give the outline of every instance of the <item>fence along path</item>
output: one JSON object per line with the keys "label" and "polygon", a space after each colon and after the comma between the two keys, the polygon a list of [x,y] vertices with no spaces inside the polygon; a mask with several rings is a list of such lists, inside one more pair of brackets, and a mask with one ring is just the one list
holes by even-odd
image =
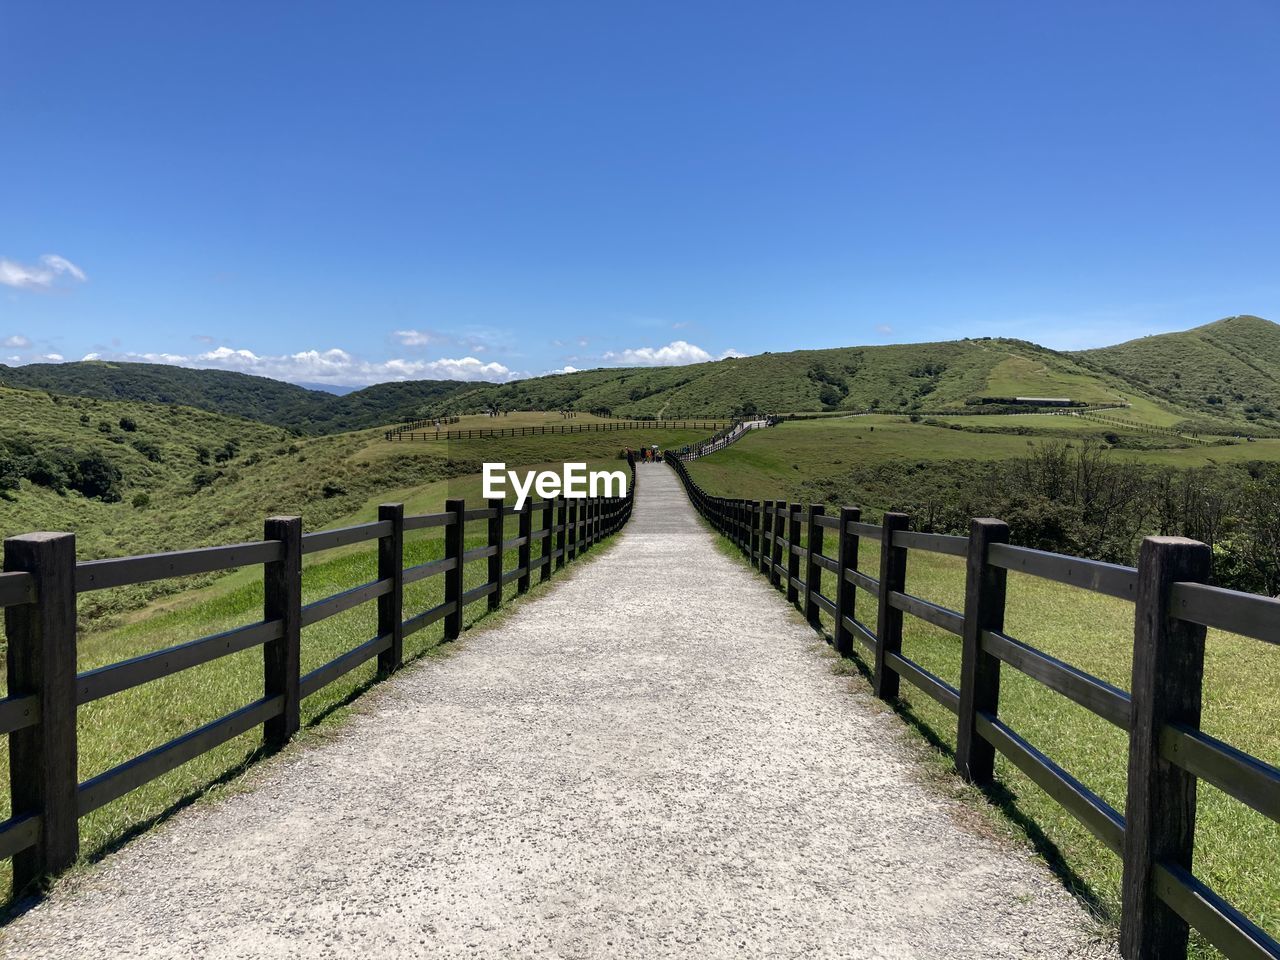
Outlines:
{"label": "fence along path", "polygon": [[[696,509],[742,550],[750,562],[818,628],[821,613],[833,618],[836,652],[849,657],[856,641],[869,651],[874,695],[893,703],[904,679],[957,716],[955,765],[961,776],[982,786],[993,782],[995,751],[1004,755],[1123,861],[1121,949],[1129,960],[1176,960],[1187,955],[1189,927],[1194,927],[1231,960],[1277,960],[1280,943],[1196,877],[1192,869],[1198,781],[1202,779],[1273,820],[1280,821],[1280,770],[1200,731],[1206,626],[1280,645],[1280,600],[1208,586],[1209,548],[1183,538],[1149,537],[1143,544],[1137,569],[1012,545],[1007,525],[996,519],[973,519],[968,538],[912,532],[908,515],[888,512],[879,525],[862,522],[859,508],[726,498],[708,494],[693,480],[678,457],[668,457]],[[1005,634],[1006,575],[1010,570],[1129,601],[1136,605],[1132,693],[1126,692]],[[1129,733],[1127,812],[1116,810],[1011,728],[999,715],[1000,673],[1006,664]],[[965,610],[951,610],[906,592],[906,569],[911,549],[966,558]],[[903,615],[914,616],[962,639],[959,690],[903,654]],[[858,543],[863,537],[880,543],[878,575],[858,569]],[[875,626],[858,621],[853,602],[857,589],[877,598]],[[836,575],[834,597],[818,590],[823,570]]]}
{"label": "fence along path", "polygon": [[[0,702],[0,735],[8,734],[12,816],[0,824],[0,858],[12,858],[12,888],[16,895],[72,865],[78,856],[79,819],[231,739],[260,731],[265,748],[282,748],[299,730],[302,701],[375,657],[381,676],[401,669],[405,638],[441,620],[446,643],[460,636],[466,607],[481,602],[495,612],[513,583],[516,594],[527,592],[535,576],[540,583],[605,537],[622,528],[632,513],[634,483],[625,497],[527,501],[520,512],[497,498],[476,509],[461,499],[448,500],[443,513],[406,516],[403,504],[382,504],[377,522],[304,534],[302,517],[268,517],[262,541],[150,555],[77,562],[73,533],[37,533],[5,539],[0,601],[5,613],[9,692]],[[247,566],[262,566],[265,604],[261,621],[77,674],[76,599],[83,593]],[[77,712],[81,706],[240,652],[262,648],[263,696],[237,710],[80,782],[77,761]],[[377,579],[303,605],[302,556],[362,543],[377,544]],[[306,674],[300,670],[302,629],[365,603],[377,603],[376,635]],[[405,566],[405,533],[433,528],[444,528],[443,557],[420,565]],[[405,611],[404,587],[436,578],[443,582],[442,601],[426,610]],[[467,566],[485,564],[484,581],[466,590]],[[484,544],[468,547],[468,531],[484,530]],[[514,517],[517,536],[507,536]]]}
{"label": "fence along path", "polygon": [[348,721],[336,738],[258,768],[253,790],[180,813],[169,825],[139,839],[11,925],[9,945],[13,957],[426,956],[740,957],[744,956],[1013,958],[1110,955],[1089,933],[1077,903],[1032,859],[956,825],[957,807],[920,784],[912,745],[896,721],[834,673],[779,597],[719,551],[666,466],[641,465],[635,515],[611,549],[491,630],[476,634],[449,657],[403,670],[371,694],[375,706]]}
{"label": "fence along path", "polygon": [[[722,419],[653,419],[649,420],[617,420],[595,421],[578,424],[547,424],[516,427],[471,428],[422,430],[410,424],[388,430],[384,435],[387,441],[424,441],[507,438],[550,435],[561,435],[639,430],[718,430],[732,425],[733,421]],[[421,426],[428,421],[414,421]],[[458,422],[456,418],[449,422]]]}

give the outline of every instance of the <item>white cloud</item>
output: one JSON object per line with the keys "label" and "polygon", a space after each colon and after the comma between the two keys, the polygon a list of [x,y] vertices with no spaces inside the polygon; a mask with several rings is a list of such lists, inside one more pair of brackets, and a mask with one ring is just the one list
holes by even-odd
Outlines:
{"label": "white cloud", "polygon": [[744,356],[732,348],[715,357],[701,347],[683,340],[676,340],[662,347],[644,347],[628,349],[618,352],[609,351],[604,354],[604,360],[621,365],[662,366],[694,364],[732,357]]}
{"label": "white cloud", "polygon": [[55,353],[49,353],[41,356],[38,359],[50,362],[61,362],[65,359],[62,355]]}
{"label": "white cloud", "polygon": [[393,337],[402,345],[412,347],[424,347],[437,340],[436,336],[424,331],[411,329],[407,330],[398,330],[393,333]]}
{"label": "white cloud", "polygon": [[58,279],[63,278],[77,282],[84,282],[88,279],[83,270],[67,259],[53,254],[47,254],[40,257],[37,264],[23,264],[0,257],[0,284],[6,285],[22,289],[50,289]]}
{"label": "white cloud", "polygon": [[875,331],[882,335],[889,335],[893,333],[893,329],[891,325],[882,323],[875,326]]}
{"label": "white cloud", "polygon": [[547,371],[545,375],[551,375],[566,374],[580,372],[579,369],[570,365],[565,366],[554,370]]}
{"label": "white cloud", "polygon": [[[227,370],[288,381],[312,382],[339,386],[365,386],[373,383],[419,379],[483,380],[505,382],[525,376],[497,362],[485,362],[471,356],[430,360],[395,358],[382,361],[368,361],[354,356],[341,349],[311,350],[281,355],[259,355],[250,350],[220,346],[212,350],[192,355],[168,353],[118,353],[106,355],[106,359],[164,364],[188,367]],[[101,359],[104,355],[94,353],[84,359]]]}
{"label": "white cloud", "polygon": [[12,348],[23,349],[31,346],[32,342],[26,337],[20,334],[16,334],[6,338],[3,342],[3,346],[7,348]]}
{"label": "white cloud", "polygon": [[90,361],[97,360],[101,358],[101,354],[96,352],[91,352],[84,355],[81,359],[82,362],[86,361]]}

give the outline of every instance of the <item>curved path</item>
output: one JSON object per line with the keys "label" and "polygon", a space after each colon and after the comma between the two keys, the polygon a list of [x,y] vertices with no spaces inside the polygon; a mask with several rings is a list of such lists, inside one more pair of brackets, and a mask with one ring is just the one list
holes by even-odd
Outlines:
{"label": "curved path", "polygon": [[916,750],[899,720],[879,708],[815,651],[815,638],[773,590],[716,549],[666,465],[642,466],[634,522],[610,548],[492,629],[475,634],[451,656],[408,669],[367,696],[370,705],[329,741],[287,753],[250,774],[253,790],[191,809],[70,881],[3,933],[11,957],[574,957],[792,957],[961,958],[1110,956],[1073,899],[1034,860],[965,828],[962,808],[922,784]]}

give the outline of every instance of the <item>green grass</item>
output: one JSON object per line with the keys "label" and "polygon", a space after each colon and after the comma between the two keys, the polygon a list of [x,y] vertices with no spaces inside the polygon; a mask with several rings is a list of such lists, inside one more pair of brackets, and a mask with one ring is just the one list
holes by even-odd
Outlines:
{"label": "green grass", "polygon": [[1151,336],[1110,347],[1076,353],[1075,359],[1100,373],[1122,378],[1137,389],[1197,416],[1228,420],[1275,429],[1280,423],[1280,326],[1254,316],[1237,316],[1182,332]]}
{"label": "green grass", "polygon": [[988,375],[985,390],[989,397],[1065,397],[1091,404],[1102,404],[1120,402],[1123,394],[1118,388],[1099,380],[1097,376],[1086,372],[1064,368],[1053,359],[1011,354],[994,365]]}
{"label": "green grass", "polygon": [[[1005,630],[1015,637],[1125,690],[1130,685],[1134,613],[1132,604],[1022,575],[1010,574]],[[1194,872],[1274,936],[1280,936],[1280,826],[1207,784],[1201,783]],[[1127,735],[1006,665],[1001,675],[1000,718],[1120,811],[1124,812]],[[1114,924],[1118,918],[1120,867],[1118,859],[1007,760],[997,758],[998,788],[988,794],[1004,827],[1022,834],[1105,923]],[[1267,762],[1280,766],[1280,708],[1273,695],[1280,686],[1280,648],[1217,631],[1210,631],[1207,644],[1203,730]],[[908,591],[954,610],[963,610],[964,562],[957,558],[913,550],[908,563]],[[904,654],[954,686],[959,683],[960,639],[906,615],[904,627]],[[949,765],[955,744],[955,717],[903,679],[900,709],[916,730],[936,748],[940,765]],[[859,567],[877,576],[880,544],[864,538],[859,551]],[[858,618],[875,628],[875,598],[859,590],[856,605]],[[821,593],[834,598],[835,576],[822,572]],[[869,656],[859,644],[855,664],[863,674],[869,671]],[[1197,956],[1215,955],[1205,944],[1197,941]],[[831,535],[827,534],[824,553],[834,554]],[[830,634],[834,624],[823,614],[824,629]],[[957,794],[966,792],[954,779]]]}
{"label": "green grass", "polygon": [[[994,461],[1025,457],[1030,446],[1051,436],[1099,436],[1124,429],[1097,423],[1092,431],[1075,418],[1045,415],[975,416],[940,419],[986,430],[1031,428],[1032,435],[952,429],[930,423],[913,423],[905,416],[874,416],[798,421],[751,433],[728,448],[689,464],[690,473],[702,486],[721,495],[757,499],[795,498],[814,482],[840,477],[854,467],[901,461],[917,463],[965,460]],[[1262,439],[1255,442],[1220,446],[1200,444],[1149,449],[1113,449],[1107,455],[1140,463],[1184,467],[1280,460],[1280,439]]]}

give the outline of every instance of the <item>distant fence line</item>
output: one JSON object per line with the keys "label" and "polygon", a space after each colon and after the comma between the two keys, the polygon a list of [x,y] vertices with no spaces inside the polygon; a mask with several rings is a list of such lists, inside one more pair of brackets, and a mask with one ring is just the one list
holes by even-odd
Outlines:
{"label": "distant fence line", "polygon": [[745,421],[737,421],[729,427],[720,431],[706,441],[690,447],[687,453],[681,453],[681,458],[685,460],[697,459],[726,448],[736,442],[752,430],[773,426],[779,422],[779,418],[771,417]]}
{"label": "distant fence line", "polygon": [[455,415],[446,417],[430,417],[411,420],[389,431],[390,433],[407,432],[427,428],[438,429],[440,425],[450,425],[460,422],[460,416]]}
{"label": "distant fence line", "polygon": [[[1125,420],[1120,418],[1105,416],[1098,413],[1094,410],[1082,410],[1073,414],[1083,418],[1147,434],[1193,440],[1200,442],[1206,442],[1196,432],[1188,431],[1180,431],[1175,428],[1164,427]],[[1063,415],[1073,415],[1069,413]]]}
{"label": "distant fence line", "polygon": [[[1280,944],[1192,874],[1198,780],[1204,780],[1271,819],[1280,822],[1280,770],[1200,731],[1205,631],[1211,627],[1280,645],[1280,600],[1208,586],[1209,547],[1183,538],[1149,537],[1143,543],[1136,569],[1010,545],[1008,525],[996,519],[972,519],[968,538],[911,532],[907,514],[885,513],[881,524],[862,523],[860,509],[711,496],[693,480],[678,456],[667,457],[699,513],[730,540],[820,629],[820,613],[834,619],[834,646],[843,657],[853,656],[855,639],[870,651],[874,694],[892,703],[903,678],[957,716],[956,770],[980,786],[994,781],[994,756],[998,750],[1123,861],[1121,948],[1128,960],[1168,960],[1186,957],[1190,925],[1230,958],[1280,958]],[[1126,600],[1136,606],[1132,693],[1125,692],[1004,633],[1007,573],[1011,571]],[[1014,669],[1129,733],[1126,815],[1120,813],[1028,742],[998,716],[1001,665]],[[921,550],[965,558],[967,566],[964,612],[948,609],[905,592],[908,551]],[[904,613],[960,637],[961,679],[958,690],[906,656],[902,648]],[[880,543],[879,577],[858,569],[858,548],[861,537]],[[857,620],[853,598],[859,588],[878,598],[875,628]],[[837,578],[834,598],[820,593],[823,570]],[[827,535],[835,537],[835,556],[827,552]]]}
{"label": "distant fence line", "polygon": [[701,420],[622,420],[600,421],[578,424],[557,424],[502,428],[484,428],[424,431],[420,432],[400,429],[386,431],[385,438],[389,441],[420,441],[501,438],[623,431],[643,429],[673,430],[677,429],[700,430],[717,430],[729,424],[730,420],[713,418]]}
{"label": "distant fence line", "polygon": [[[406,516],[403,503],[381,505],[377,522],[304,534],[301,516],[267,518],[262,541],[142,556],[78,562],[73,533],[40,533],[6,538],[0,588],[8,646],[8,695],[0,700],[0,735],[8,734],[12,817],[0,824],[0,858],[12,858],[14,894],[74,864],[79,852],[78,819],[232,739],[262,726],[264,746],[279,749],[300,729],[300,702],[376,656],[380,676],[402,667],[404,638],[442,619],[444,642],[460,636],[465,607],[484,599],[490,612],[500,608],[504,587],[515,582],[517,594],[525,594],[535,573],[540,583],[628,521],[634,504],[634,469],[626,497],[530,501],[519,511],[497,499],[471,510],[461,498],[448,500],[443,513]],[[263,567],[264,617],[258,622],[77,674],[77,596],[92,591],[259,564]],[[246,706],[80,783],[78,778],[77,711],[80,706],[258,646],[263,650],[264,695]],[[302,556],[373,540],[377,542],[378,578],[311,603],[302,603]],[[305,675],[300,670],[301,629],[376,599],[378,615],[377,635]],[[444,557],[418,566],[404,567],[405,533],[443,527]],[[404,587],[433,577],[443,577],[443,603],[404,618]],[[464,568],[484,559],[488,572],[484,584],[464,591]],[[466,527],[475,521],[486,524],[487,544],[466,549]],[[507,516],[518,516],[518,536],[505,539],[504,526]],[[504,552],[517,550],[517,567],[503,571]]]}

